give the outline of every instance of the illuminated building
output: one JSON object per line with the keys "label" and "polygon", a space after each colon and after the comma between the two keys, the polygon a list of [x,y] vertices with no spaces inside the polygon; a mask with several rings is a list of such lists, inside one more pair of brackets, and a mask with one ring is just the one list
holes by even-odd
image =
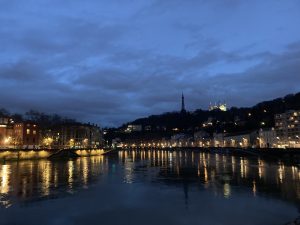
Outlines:
{"label": "illuminated building", "polygon": [[171,137],[170,141],[172,146],[175,147],[189,147],[192,142],[193,139],[194,138],[189,135],[182,133],[178,133],[180,134],[176,134],[172,136]]}
{"label": "illuminated building", "polygon": [[12,128],[13,122],[10,118],[6,117],[0,117],[0,147],[8,147],[12,140]]}
{"label": "illuminated building", "polygon": [[220,103],[216,104],[216,102],[213,106],[210,102],[209,111],[218,110],[223,111],[227,111],[227,106],[225,102],[224,103]]}
{"label": "illuminated building", "polygon": [[213,136],[214,147],[225,147],[224,144],[225,143],[224,140],[224,133],[214,133]]}
{"label": "illuminated building", "polygon": [[214,118],[210,117],[209,117],[207,121],[205,121],[202,125],[203,128],[212,126],[213,124]]}
{"label": "illuminated building", "polygon": [[142,130],[142,125],[137,125],[129,124],[125,130],[126,133],[137,132],[141,132]]}
{"label": "illuminated building", "polygon": [[[228,147],[239,147],[244,148],[255,147],[259,146],[258,137],[258,131],[254,131],[250,132],[244,131],[246,132],[233,133],[229,134],[229,133],[224,135],[223,143],[224,144],[219,146]],[[218,137],[221,144],[220,136],[216,136],[214,137]]]}
{"label": "illuminated building", "polygon": [[82,124],[72,123],[70,124],[64,124],[54,128],[51,131],[52,135],[47,136],[53,139],[53,147],[56,148],[95,148],[103,145],[102,141],[103,142],[102,132],[99,126],[88,124]]}
{"label": "illuminated building", "polygon": [[[195,132],[194,135],[194,141],[196,146],[201,147],[208,147],[210,146],[210,137],[209,133],[206,132],[202,130]],[[209,144],[206,143],[208,143],[209,141]]]}
{"label": "illuminated building", "polygon": [[277,147],[277,143],[276,132],[274,128],[268,128],[264,129],[260,129],[259,132],[259,138],[258,136],[259,146],[261,148],[268,148]]}
{"label": "illuminated building", "polygon": [[29,121],[25,121],[27,122],[18,123],[14,124],[13,131],[14,145],[17,147],[24,148],[28,148],[30,149],[39,147],[39,130],[37,125],[36,124],[36,123]]}
{"label": "illuminated building", "polygon": [[294,110],[290,110],[286,112],[281,114],[276,114],[275,117],[275,126],[277,137],[279,147],[300,147],[300,139],[299,141],[300,133],[300,110],[296,111]]}

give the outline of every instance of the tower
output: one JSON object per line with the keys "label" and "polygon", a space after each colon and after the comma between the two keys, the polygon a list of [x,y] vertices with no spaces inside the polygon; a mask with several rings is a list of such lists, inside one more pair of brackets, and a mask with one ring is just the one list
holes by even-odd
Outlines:
{"label": "tower", "polygon": [[186,111],[185,107],[184,96],[182,92],[182,100],[181,113],[185,113]]}

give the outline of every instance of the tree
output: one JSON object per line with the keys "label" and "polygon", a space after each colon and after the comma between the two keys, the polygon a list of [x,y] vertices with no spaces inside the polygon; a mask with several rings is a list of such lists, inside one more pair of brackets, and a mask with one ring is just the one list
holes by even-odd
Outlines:
{"label": "tree", "polygon": [[0,116],[9,116],[10,115],[9,111],[4,108],[0,108]]}

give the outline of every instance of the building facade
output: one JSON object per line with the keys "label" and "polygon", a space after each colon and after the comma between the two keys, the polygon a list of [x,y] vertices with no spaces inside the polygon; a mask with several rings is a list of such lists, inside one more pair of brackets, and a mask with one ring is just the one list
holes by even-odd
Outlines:
{"label": "building facade", "polygon": [[249,132],[243,132],[232,134],[225,134],[224,137],[223,143],[223,147],[236,147],[243,148],[258,147],[259,145],[258,131],[253,131]]}
{"label": "building facade", "polygon": [[7,117],[0,117],[0,148],[8,148],[12,146],[13,144],[13,121],[11,118]]}
{"label": "building facade", "polygon": [[271,128],[267,129],[260,129],[259,132],[259,147],[262,148],[272,148],[277,147],[277,139],[276,132],[274,128]]}
{"label": "building facade", "polygon": [[209,133],[205,132],[207,131],[201,130],[194,133],[194,138],[195,146],[200,147],[209,147],[211,146],[211,142],[210,138],[211,140]]}
{"label": "building facade", "polygon": [[39,146],[39,131],[38,127],[36,123],[29,121],[25,121],[27,122],[18,123],[14,124],[13,131],[13,138],[14,146],[18,148],[32,149],[40,147]]}
{"label": "building facade", "polygon": [[172,135],[170,139],[170,145],[173,147],[191,147],[193,144],[193,137],[187,134],[181,133],[173,135]]}
{"label": "building facade", "polygon": [[41,140],[41,146],[48,148],[97,148],[103,145],[103,137],[101,129],[97,125],[83,124],[64,124],[45,131],[43,136],[43,140]]}
{"label": "building facade", "polygon": [[289,110],[284,113],[275,115],[275,128],[277,136],[278,142],[278,147],[289,147],[291,148],[300,147],[300,139],[299,141],[300,133],[300,110],[296,111],[297,110]]}

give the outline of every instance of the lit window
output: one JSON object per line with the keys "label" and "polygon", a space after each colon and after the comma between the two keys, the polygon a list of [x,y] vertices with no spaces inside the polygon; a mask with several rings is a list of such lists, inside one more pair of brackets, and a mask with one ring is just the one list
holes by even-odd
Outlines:
{"label": "lit window", "polygon": [[36,135],[36,130],[33,130],[33,134]]}
{"label": "lit window", "polygon": [[30,134],[30,129],[26,129],[26,134]]}

